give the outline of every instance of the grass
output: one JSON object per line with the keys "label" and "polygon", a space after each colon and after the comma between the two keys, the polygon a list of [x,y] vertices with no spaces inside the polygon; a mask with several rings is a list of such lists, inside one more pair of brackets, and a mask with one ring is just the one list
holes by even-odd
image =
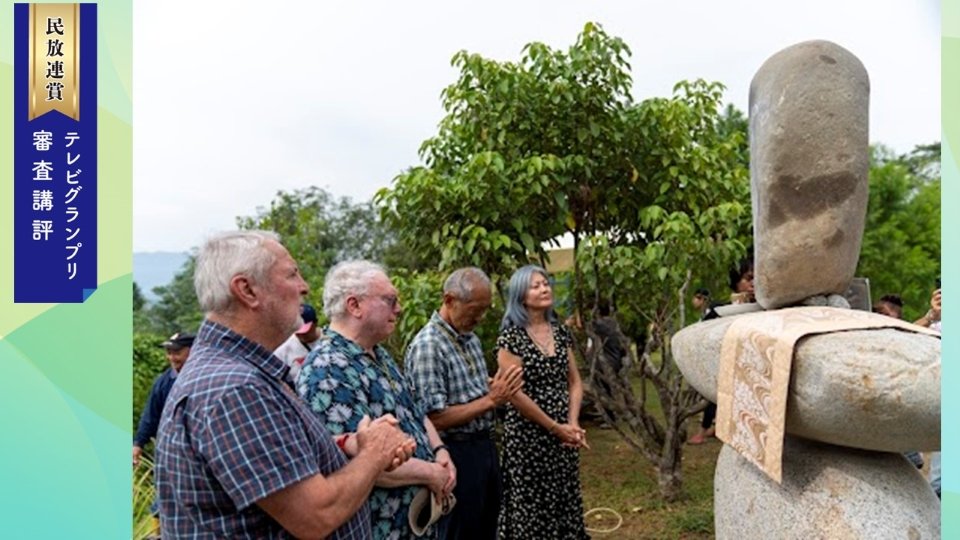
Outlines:
{"label": "grass", "polygon": [[[585,424],[592,449],[581,452],[581,478],[584,507],[588,513],[592,508],[603,507],[615,510],[624,521],[616,530],[606,533],[600,531],[612,529],[618,522],[617,516],[609,512],[598,512],[587,516],[586,524],[594,539],[710,539],[714,538],[713,493],[713,476],[721,444],[717,439],[711,439],[705,445],[684,445],[682,463],[683,493],[679,501],[667,504],[660,496],[655,467],[645,457],[627,443],[613,429],[602,429],[596,424]],[[647,409],[662,422],[662,409],[651,381],[647,381]],[[688,433],[695,433],[699,426],[700,415],[687,420]],[[631,380],[635,396],[639,395],[641,379],[634,376]],[[659,355],[654,355],[654,362],[659,362]]]}
{"label": "grass", "polygon": [[153,481],[153,463],[145,457],[141,457],[141,465],[134,470],[133,487],[133,517],[132,521],[133,525],[132,538],[136,540],[143,540],[156,533],[154,519],[150,511],[150,507],[156,495],[155,485]]}
{"label": "grass", "polygon": [[[713,538],[713,473],[721,444],[715,438],[703,445],[685,446],[683,461],[683,496],[678,502],[666,504],[659,495],[656,472],[652,464],[620,438],[615,431],[587,425],[591,449],[581,452],[581,479],[585,511],[599,507],[612,509],[624,519],[619,528],[611,532],[591,532],[591,538],[616,539],[702,539]],[[614,514],[604,511],[588,515],[586,519],[588,529],[605,530],[615,527],[618,520]]]}

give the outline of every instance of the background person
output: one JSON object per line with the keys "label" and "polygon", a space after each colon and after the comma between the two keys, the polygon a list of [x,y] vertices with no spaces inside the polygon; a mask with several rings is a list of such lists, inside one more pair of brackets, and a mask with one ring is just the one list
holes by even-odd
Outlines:
{"label": "background person", "polygon": [[709,290],[705,288],[698,288],[695,292],[692,301],[693,307],[699,312],[701,321],[711,319],[718,316],[715,312],[713,304],[711,300],[711,294]]}
{"label": "background person", "polygon": [[502,483],[496,445],[493,440],[494,410],[507,402],[522,386],[522,371],[518,365],[498,370],[494,377],[489,377],[480,339],[473,332],[491,305],[491,281],[480,268],[469,267],[455,270],[444,282],[441,307],[411,341],[406,354],[404,366],[418,402],[424,406],[429,418],[448,447],[458,472],[457,483],[453,491],[458,503],[451,514],[447,534],[449,540],[479,539],[492,540],[497,539],[497,522],[501,499]]}
{"label": "background person", "polygon": [[139,466],[143,448],[156,436],[164,405],[177,376],[188,357],[195,335],[177,332],[161,344],[165,351],[166,356],[170,366],[155,379],[142,412],[137,431],[133,441],[133,466]]}
{"label": "background person", "polygon": [[301,307],[301,317],[303,324],[282,344],[274,351],[274,355],[283,360],[286,365],[290,367],[289,377],[292,382],[296,381],[305,358],[318,344],[321,336],[316,311],[312,305],[304,303]]}
{"label": "background person", "polygon": [[941,289],[939,287],[932,292],[930,303],[930,308],[926,314],[914,323],[921,326],[928,327],[937,331],[941,331],[942,297]]}
{"label": "background person", "polygon": [[901,297],[895,294],[887,294],[880,298],[875,307],[874,312],[898,319],[902,318],[903,303]]}
{"label": "background person", "polygon": [[556,538],[586,539],[579,474],[579,449],[587,447],[586,433],[578,423],[583,389],[573,352],[573,341],[569,329],[557,323],[553,308],[552,290],[546,271],[541,267],[530,265],[517,270],[510,279],[507,304],[498,341],[498,363],[502,369],[521,365],[524,371],[524,388],[510,399],[505,422],[503,467],[504,493],[499,525],[500,537],[506,540],[523,539],[541,539],[548,535]]}
{"label": "background person", "polygon": [[[600,343],[589,343],[590,357],[593,358],[599,352],[599,360],[609,368],[609,375],[615,378],[620,377],[628,356],[627,350],[624,345],[626,339],[615,316],[612,312],[609,301],[601,301],[597,308],[598,317],[593,320],[591,325],[593,332]],[[613,397],[611,386],[604,379],[602,375],[596,374],[604,368],[598,366],[592,373],[592,382],[606,396]],[[616,423],[616,414],[614,410],[605,408],[601,402],[597,405],[606,411],[606,416]],[[612,427],[604,420],[600,426],[605,429]],[[593,351],[594,347],[600,347],[599,351]]]}
{"label": "background person", "polygon": [[[755,301],[754,276],[754,266],[752,253],[740,261],[737,266],[731,269],[729,273],[729,282],[731,290],[731,304],[751,303]],[[686,442],[692,445],[703,444],[708,439],[715,436],[715,422],[717,407],[715,403],[710,402],[704,410],[699,431]],[[702,320],[709,320],[720,316],[716,310],[711,307],[705,312]]]}

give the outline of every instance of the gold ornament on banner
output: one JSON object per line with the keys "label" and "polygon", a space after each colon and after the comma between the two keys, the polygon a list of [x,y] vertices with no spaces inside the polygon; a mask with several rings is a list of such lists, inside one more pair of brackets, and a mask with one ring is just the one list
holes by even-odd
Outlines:
{"label": "gold ornament on banner", "polygon": [[29,15],[30,33],[29,69],[28,120],[32,120],[49,112],[56,110],[75,120],[79,120],[79,37],[80,33],[79,4],[30,4]]}

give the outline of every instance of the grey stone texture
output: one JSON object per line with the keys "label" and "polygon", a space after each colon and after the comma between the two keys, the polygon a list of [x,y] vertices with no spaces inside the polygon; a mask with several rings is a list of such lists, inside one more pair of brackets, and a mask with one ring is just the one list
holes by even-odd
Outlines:
{"label": "grey stone texture", "polygon": [[[893,329],[879,329],[842,332],[810,336],[800,340],[795,350],[787,402],[786,433],[837,445],[887,452],[918,450],[936,450],[940,448],[941,378],[941,343],[939,338]],[[722,339],[729,325],[739,317],[732,316],[694,324],[675,334],[672,340],[673,356],[687,381],[703,395],[715,403]]]}
{"label": "grey stone texture", "polygon": [[792,305],[811,296],[845,292],[857,266],[867,206],[868,172],[868,120],[869,78],[863,64],[848,51],[829,41],[809,41],[790,46],[767,59],[752,80],[749,99],[751,174],[755,253],[755,285],[757,302],[767,309]]}
{"label": "grey stone texture", "polygon": [[900,454],[859,451],[788,437],[785,441],[783,460],[783,481],[779,486],[728,446],[724,446],[719,455],[714,481],[715,533],[717,539],[827,539],[831,540],[896,538],[906,540],[939,539],[941,504],[919,471]]}

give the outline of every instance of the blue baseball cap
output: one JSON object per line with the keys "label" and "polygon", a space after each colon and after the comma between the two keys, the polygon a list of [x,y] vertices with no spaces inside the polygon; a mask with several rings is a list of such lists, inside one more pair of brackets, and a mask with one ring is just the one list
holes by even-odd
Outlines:
{"label": "blue baseball cap", "polygon": [[311,326],[318,322],[316,311],[312,305],[304,303],[305,304],[301,304],[301,318],[303,322],[302,326],[294,333],[298,334],[303,334],[309,331],[313,327]]}

